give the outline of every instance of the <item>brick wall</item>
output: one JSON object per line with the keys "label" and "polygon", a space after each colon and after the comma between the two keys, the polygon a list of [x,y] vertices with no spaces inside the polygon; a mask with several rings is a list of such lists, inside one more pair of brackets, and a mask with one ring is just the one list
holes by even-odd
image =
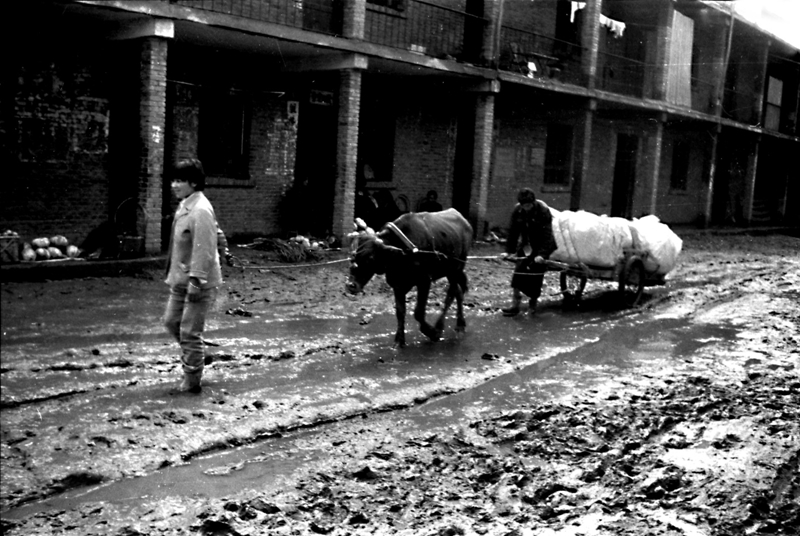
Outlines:
{"label": "brick wall", "polygon": [[9,158],[0,187],[0,227],[17,231],[27,240],[41,236],[64,235],[73,243],[80,244],[92,228],[106,220],[109,212],[108,163],[108,143],[110,108],[110,98],[107,91],[110,82],[105,59],[95,46],[63,46],[56,52],[20,45],[15,52],[14,62],[6,66],[9,84],[4,88],[3,98],[9,98],[12,104],[4,107],[5,137],[3,151]]}

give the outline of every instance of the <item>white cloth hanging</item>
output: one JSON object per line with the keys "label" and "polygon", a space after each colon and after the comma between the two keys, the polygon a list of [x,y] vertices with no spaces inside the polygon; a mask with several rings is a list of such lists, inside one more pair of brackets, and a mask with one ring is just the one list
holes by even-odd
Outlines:
{"label": "white cloth hanging", "polygon": [[[601,14],[600,17],[600,25],[608,28],[616,39],[622,37],[627,25],[623,22],[618,21]],[[586,7],[586,2],[571,1],[571,9],[570,20],[573,24],[575,21],[575,14]]]}

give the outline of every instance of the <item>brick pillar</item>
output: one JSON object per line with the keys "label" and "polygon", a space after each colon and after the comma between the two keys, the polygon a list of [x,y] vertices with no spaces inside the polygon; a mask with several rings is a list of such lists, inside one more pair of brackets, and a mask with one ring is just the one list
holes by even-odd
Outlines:
{"label": "brick pillar", "polygon": [[672,29],[674,17],[674,9],[671,3],[664,3],[657,6],[658,11],[655,44],[655,57],[653,63],[653,85],[651,98],[662,101],[666,99],[670,52],[672,39]]}
{"label": "brick pillar", "polygon": [[333,233],[342,239],[353,229],[357,164],[359,123],[362,71],[355,69],[347,69],[340,72],[337,149],[337,171],[334,196],[334,206],[332,228]]}
{"label": "brick pillar", "polygon": [[[643,188],[638,188],[634,193],[633,216],[637,218],[639,214],[657,214],[657,207],[658,189],[663,142],[664,124],[666,120],[666,114],[661,114],[656,123],[654,132],[644,138],[644,149],[641,160],[642,166],[642,182]],[[637,180],[637,185],[641,182]]]}
{"label": "brick pillar", "polygon": [[575,144],[573,168],[573,173],[570,202],[570,210],[575,211],[579,210],[581,205],[582,185],[589,172],[593,120],[597,104],[596,99],[591,99],[586,103],[586,108],[577,123],[574,141]]}
{"label": "brick pillar", "polygon": [[166,39],[158,37],[147,37],[140,40],[140,73],[139,132],[141,143],[138,186],[138,201],[145,213],[145,253],[157,253],[161,251],[162,188],[163,183],[166,111],[167,55],[168,43]]}
{"label": "brick pillar", "polygon": [[602,0],[588,0],[584,9],[581,40],[583,47],[581,58],[581,68],[587,87],[593,89],[596,85],[596,79],[598,56],[600,33],[600,18],[602,7]]}
{"label": "brick pillar", "polygon": [[473,224],[476,239],[482,237],[486,232],[486,215],[493,143],[493,136],[495,97],[494,93],[481,93],[477,95],[475,109],[475,124],[472,175],[468,220]]}
{"label": "brick pillar", "polygon": [[343,33],[344,37],[355,39],[363,39],[365,35],[366,5],[366,0],[344,0],[343,5]]}
{"label": "brick pillar", "polygon": [[500,48],[500,39],[502,27],[503,5],[503,0],[486,0],[484,3],[484,18],[490,20],[489,24],[485,27],[482,51],[482,57],[484,64],[495,68],[499,64]]}

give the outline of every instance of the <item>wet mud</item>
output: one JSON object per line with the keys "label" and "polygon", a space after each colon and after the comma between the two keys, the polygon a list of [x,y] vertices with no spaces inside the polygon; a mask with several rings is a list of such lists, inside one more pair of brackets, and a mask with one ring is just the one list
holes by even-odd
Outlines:
{"label": "wet mud", "polygon": [[[176,394],[179,371],[174,343],[163,334],[159,319],[165,295],[157,275],[2,285],[2,524],[8,534],[182,534],[580,534],[732,534],[750,532],[789,534],[798,527],[798,344],[800,340],[800,242],[789,236],[706,235],[686,238],[683,259],[666,286],[648,289],[642,306],[631,310],[619,305],[613,284],[590,281],[581,307],[563,309],[554,274],[547,274],[547,295],[535,317],[503,318],[498,314],[508,295],[508,265],[479,258],[468,264],[467,333],[455,334],[452,314],[443,340],[433,344],[407,323],[408,347],[399,351],[391,346],[395,326],[390,289],[377,279],[356,299],[343,295],[346,263],[264,270],[271,260],[249,251],[236,252],[254,268],[229,272],[207,332],[209,362],[201,395]],[[430,313],[443,300],[443,287],[434,286]],[[497,246],[484,246],[475,255],[492,255]]]}

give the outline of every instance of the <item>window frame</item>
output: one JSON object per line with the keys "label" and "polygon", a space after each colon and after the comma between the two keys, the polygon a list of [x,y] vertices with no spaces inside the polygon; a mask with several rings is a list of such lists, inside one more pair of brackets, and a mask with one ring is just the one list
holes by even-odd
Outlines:
{"label": "window frame", "polygon": [[[249,168],[251,147],[252,107],[251,98],[244,92],[228,88],[205,87],[202,91],[199,106],[199,117],[197,151],[198,157],[203,163],[207,177],[207,184],[218,186],[222,185],[239,186],[248,185],[251,178]],[[216,133],[209,137],[210,132]]]}
{"label": "window frame", "polygon": [[782,102],[782,97],[784,84],[783,80],[773,76],[769,76],[765,102],[763,121],[764,128],[771,130],[780,131],[781,126]]}

